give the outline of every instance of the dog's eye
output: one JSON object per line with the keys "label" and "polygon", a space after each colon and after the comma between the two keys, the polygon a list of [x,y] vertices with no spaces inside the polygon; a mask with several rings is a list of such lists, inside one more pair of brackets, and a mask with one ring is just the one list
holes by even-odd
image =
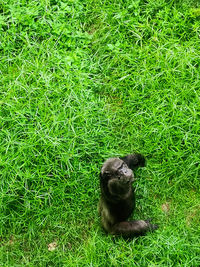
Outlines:
{"label": "dog's eye", "polygon": [[105,172],[106,177],[109,177],[107,178],[111,177],[111,173],[109,172]]}

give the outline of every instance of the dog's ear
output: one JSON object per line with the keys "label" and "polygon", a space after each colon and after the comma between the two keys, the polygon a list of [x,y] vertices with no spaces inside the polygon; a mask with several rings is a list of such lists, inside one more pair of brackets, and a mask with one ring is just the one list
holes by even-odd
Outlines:
{"label": "dog's ear", "polygon": [[105,179],[109,179],[111,177],[111,173],[109,171],[105,171],[100,173],[100,178]]}

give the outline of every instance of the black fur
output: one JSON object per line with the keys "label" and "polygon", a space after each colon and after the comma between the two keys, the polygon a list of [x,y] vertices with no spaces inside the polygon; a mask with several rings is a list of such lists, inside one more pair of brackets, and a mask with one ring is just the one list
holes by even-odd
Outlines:
{"label": "black fur", "polygon": [[132,185],[134,179],[134,175],[132,171],[134,168],[145,165],[145,159],[143,155],[139,154],[134,154],[119,158],[110,158],[103,164],[100,175],[100,179],[101,195],[99,205],[99,211],[101,218],[102,225],[105,230],[111,234],[116,235],[120,235],[124,237],[131,237],[144,234],[147,230],[153,230],[157,229],[157,225],[151,224],[149,220],[141,220],[127,221],[128,218],[135,209],[135,195],[133,190]]}

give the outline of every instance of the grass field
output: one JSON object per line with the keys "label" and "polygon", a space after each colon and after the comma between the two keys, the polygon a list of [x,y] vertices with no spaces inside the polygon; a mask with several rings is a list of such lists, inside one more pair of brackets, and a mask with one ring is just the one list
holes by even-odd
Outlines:
{"label": "grass field", "polygon": [[[200,266],[200,133],[200,5],[198,0],[126,0],[101,1],[81,0],[60,1],[56,0],[2,0],[0,6],[0,136],[0,266],[143,266]],[[136,188],[137,206],[134,217],[143,219],[150,218],[160,226],[157,231],[129,241],[120,238],[114,239],[103,232],[97,212],[97,205],[99,197],[99,171],[104,160],[113,156],[121,156],[135,151],[143,153],[147,160],[147,166],[136,171]]]}

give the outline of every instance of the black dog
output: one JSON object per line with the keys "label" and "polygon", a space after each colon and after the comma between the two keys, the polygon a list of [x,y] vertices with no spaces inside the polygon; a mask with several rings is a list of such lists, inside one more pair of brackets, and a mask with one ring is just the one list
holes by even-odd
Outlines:
{"label": "black dog", "polygon": [[122,158],[111,158],[105,161],[101,169],[100,178],[101,196],[99,204],[99,211],[101,218],[103,228],[109,233],[115,235],[120,235],[124,237],[131,237],[135,236],[142,235],[149,230],[154,230],[158,228],[157,225],[150,224],[149,220],[139,220],[127,221],[128,218],[134,210],[135,206],[135,195],[133,190],[132,185],[134,179],[134,175],[132,171],[134,168],[145,165],[145,160],[143,155],[139,154],[132,154]]}

